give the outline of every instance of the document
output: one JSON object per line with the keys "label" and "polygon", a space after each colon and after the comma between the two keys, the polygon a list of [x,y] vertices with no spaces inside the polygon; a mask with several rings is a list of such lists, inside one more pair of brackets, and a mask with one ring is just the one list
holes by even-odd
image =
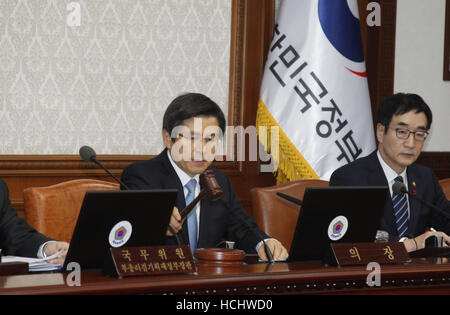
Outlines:
{"label": "document", "polygon": [[50,271],[59,270],[63,267],[60,265],[52,264],[47,261],[55,259],[62,252],[58,252],[50,256],[43,258],[34,258],[14,256],[2,256],[1,259],[2,263],[15,262],[24,262],[29,264],[29,271],[32,272]]}

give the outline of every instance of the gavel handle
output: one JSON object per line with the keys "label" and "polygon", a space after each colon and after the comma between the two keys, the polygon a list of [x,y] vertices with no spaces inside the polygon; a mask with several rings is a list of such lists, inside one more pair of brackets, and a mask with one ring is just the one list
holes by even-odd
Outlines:
{"label": "gavel handle", "polygon": [[197,197],[188,205],[180,212],[180,215],[182,220],[187,217],[188,214],[193,210],[196,205],[201,199],[207,195],[207,191],[206,189],[202,189]]}

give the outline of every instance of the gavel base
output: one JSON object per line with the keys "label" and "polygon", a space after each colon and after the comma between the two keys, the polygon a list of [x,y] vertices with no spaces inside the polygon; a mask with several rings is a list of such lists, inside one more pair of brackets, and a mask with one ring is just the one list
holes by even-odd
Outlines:
{"label": "gavel base", "polygon": [[197,249],[195,252],[195,258],[197,258],[199,264],[204,264],[222,266],[235,266],[244,264],[245,255],[244,251],[238,249],[220,248],[210,248],[206,249]]}

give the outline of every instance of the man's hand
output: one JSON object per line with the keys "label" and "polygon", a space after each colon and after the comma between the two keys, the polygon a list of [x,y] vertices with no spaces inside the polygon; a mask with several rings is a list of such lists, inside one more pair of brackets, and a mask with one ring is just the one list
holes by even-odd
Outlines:
{"label": "man's hand", "polygon": [[[265,240],[265,242],[272,253],[273,259],[278,261],[285,260],[288,258],[288,253],[286,249],[278,240],[274,239],[268,239],[270,240]],[[258,254],[259,258],[265,261],[268,261],[264,248],[263,244],[258,250]]]}
{"label": "man's hand", "polygon": [[49,263],[61,265],[63,264],[68,251],[69,245],[67,242],[51,241],[52,242],[48,242],[44,247],[43,250],[46,256],[50,256],[57,253],[58,252],[62,252],[54,259],[49,261]]}
{"label": "man's hand", "polygon": [[443,232],[431,231],[429,231],[413,239],[406,239],[404,242],[405,247],[407,251],[408,252],[409,252],[425,248],[425,242],[427,238],[431,236],[438,235],[443,237],[443,242],[445,247],[446,246],[450,243],[450,237],[446,234]]}
{"label": "man's hand", "polygon": [[[181,220],[181,217],[179,212],[177,208],[175,207],[174,206],[173,211],[170,220],[169,224],[173,229],[173,230],[178,233],[180,229],[181,230],[184,220]],[[168,227],[166,232],[166,236],[174,236],[174,235],[171,229]]]}

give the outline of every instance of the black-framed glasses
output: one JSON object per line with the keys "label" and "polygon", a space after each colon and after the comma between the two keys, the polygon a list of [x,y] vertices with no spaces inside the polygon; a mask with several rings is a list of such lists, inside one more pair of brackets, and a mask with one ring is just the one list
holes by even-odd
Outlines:
{"label": "black-framed glasses", "polygon": [[397,138],[403,140],[407,140],[412,133],[413,135],[415,140],[418,141],[425,141],[429,134],[427,131],[421,131],[423,130],[413,132],[405,128],[389,128],[395,130]]}

